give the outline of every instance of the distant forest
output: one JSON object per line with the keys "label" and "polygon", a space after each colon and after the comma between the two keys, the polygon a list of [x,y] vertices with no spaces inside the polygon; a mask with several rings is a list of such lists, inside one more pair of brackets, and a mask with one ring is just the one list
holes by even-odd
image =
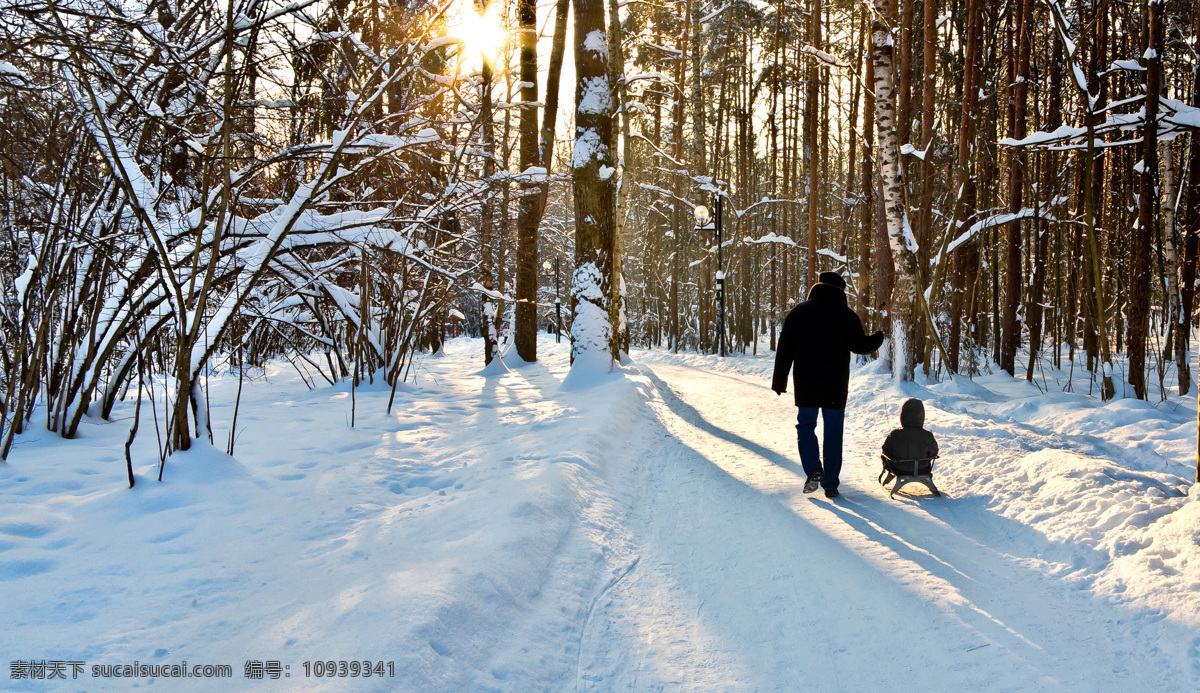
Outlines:
{"label": "distant forest", "polygon": [[480,359],[537,359],[537,333],[557,329],[556,298],[576,368],[607,368],[631,347],[743,352],[773,347],[781,321],[824,271],[838,271],[864,324],[890,337],[881,357],[897,378],[969,376],[997,368],[1053,388],[1045,370],[1087,369],[1097,396],[1158,399],[1191,391],[1200,221],[1200,6],[1195,0],[808,0],[554,0],[414,0],[184,1],[0,0],[0,458],[33,422],[71,438],[85,415],[108,417],[121,398],[147,396],[165,455],[208,437],[206,378],[285,358],[312,382],[404,381],[416,355],[439,350],[452,318],[481,340]]}

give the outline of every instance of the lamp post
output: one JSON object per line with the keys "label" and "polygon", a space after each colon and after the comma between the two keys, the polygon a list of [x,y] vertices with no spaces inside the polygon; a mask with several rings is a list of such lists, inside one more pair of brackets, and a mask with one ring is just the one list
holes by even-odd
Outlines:
{"label": "lamp post", "polygon": [[722,256],[722,198],[718,195],[713,195],[713,212],[710,216],[709,209],[702,205],[695,207],[695,217],[698,229],[704,230],[713,229],[717,246],[717,271],[715,276],[716,290],[716,296],[718,305],[717,332],[718,352],[723,358],[725,354],[723,335],[724,331],[724,284],[725,276],[723,271]]}
{"label": "lamp post", "polygon": [[[556,337],[556,343],[561,343],[561,337],[562,326],[561,315],[561,296],[559,276],[559,264],[560,258],[556,256],[554,265],[555,277],[555,288],[556,296],[554,300],[556,316],[556,327],[555,331]],[[547,261],[543,263],[543,268],[548,272],[551,264]]]}
{"label": "lamp post", "polygon": [[555,262],[555,278],[556,296],[555,300],[556,320],[556,344],[561,342],[562,323],[561,314],[561,296],[559,268],[560,262],[560,257],[556,255]]}
{"label": "lamp post", "polygon": [[556,297],[555,301],[556,315],[556,344],[561,342],[562,323],[561,314],[561,295],[559,267],[560,263],[560,257],[556,256],[555,265],[556,287]]}
{"label": "lamp post", "polygon": [[718,194],[714,194],[715,222],[715,234],[718,252],[718,267],[716,275],[717,295],[719,309],[718,314],[718,341],[719,355],[725,357],[724,333],[725,313],[725,302],[724,285],[725,277],[722,266],[722,249],[723,241],[722,226],[723,198]]}

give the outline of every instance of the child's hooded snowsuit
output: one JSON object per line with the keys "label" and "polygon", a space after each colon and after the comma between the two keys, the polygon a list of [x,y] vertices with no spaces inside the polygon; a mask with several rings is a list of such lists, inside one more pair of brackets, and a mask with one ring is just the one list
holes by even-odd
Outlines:
{"label": "child's hooded snowsuit", "polygon": [[[900,416],[901,428],[893,430],[888,436],[883,445],[883,453],[893,460],[929,459],[938,456],[938,446],[933,434],[923,428],[925,414],[922,400],[911,398],[903,403]],[[922,465],[921,473],[925,473],[926,465]]]}

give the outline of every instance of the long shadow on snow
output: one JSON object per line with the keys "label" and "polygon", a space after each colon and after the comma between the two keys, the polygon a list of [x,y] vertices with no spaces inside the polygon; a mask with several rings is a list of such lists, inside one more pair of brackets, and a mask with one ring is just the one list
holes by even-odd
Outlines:
{"label": "long shadow on snow", "polygon": [[[845,523],[871,543],[890,549],[902,559],[909,559],[930,574],[945,581],[962,596],[963,603],[950,610],[965,632],[958,638],[977,641],[981,637],[989,644],[999,644],[1029,666],[1032,671],[1042,675],[1053,666],[1045,659],[1049,647],[1038,644],[977,605],[968,593],[984,591],[983,586],[973,590],[963,588],[975,581],[972,577],[932,553],[873,527],[859,516],[850,514],[852,520]],[[707,420],[654,373],[643,371],[658,388],[668,409],[692,425],[716,437],[738,446],[797,475],[803,475],[798,465],[777,453],[743,437],[714,425]],[[876,563],[823,528],[812,523],[788,505],[794,494],[781,493],[773,495],[777,502],[770,505],[781,520],[807,528],[806,536],[816,543],[837,551],[836,555],[859,562],[864,570],[889,577]],[[715,464],[710,464],[708,470],[735,483],[748,494],[767,495]],[[707,460],[705,454],[681,440],[675,440],[698,459]],[[1038,573],[1018,565],[1012,565],[1012,571]],[[1005,595],[991,595],[999,604],[1009,601]],[[754,504],[736,503],[750,512]],[[921,600],[919,590],[911,595]],[[825,506],[830,504],[818,502],[812,505]],[[971,639],[966,633],[978,634]]]}
{"label": "long shadow on snow", "polygon": [[[699,411],[683,400],[679,394],[650,369],[641,369],[664,396],[663,401],[671,411],[689,423],[714,436],[739,446],[760,457],[801,477],[805,475],[800,465],[776,452],[707,421]],[[906,542],[895,535],[889,535],[874,528],[862,516],[847,512],[832,504],[823,504],[819,506],[836,510],[850,526],[861,534],[889,547],[899,555],[911,559],[927,571],[940,577],[958,589],[962,587],[960,577],[973,582],[971,577],[929,552]],[[912,515],[897,509],[897,514],[911,522]],[[983,546],[972,539],[972,545]]]}
{"label": "long shadow on snow", "polygon": [[[962,503],[947,503],[945,499],[933,499],[921,505],[930,515],[926,519],[907,511],[898,502],[866,495],[865,502],[843,498],[835,503],[818,501],[811,504],[834,515],[868,541],[888,549],[898,557],[912,562],[930,575],[946,582],[964,600],[952,610],[966,627],[1003,646],[1034,669],[1043,673],[1063,671],[1052,662],[1053,649],[1037,644],[1021,624],[1032,628],[1038,621],[1027,614],[1035,605],[996,591],[988,585],[1007,582],[1022,583],[1026,574],[1045,589],[1038,600],[1058,607],[1072,593],[1057,594],[1053,576],[1021,564],[1027,558],[1008,553],[1019,546],[1045,546],[1047,538],[1024,524],[995,515],[990,516],[997,536],[1008,538],[1007,545],[994,550],[980,537],[972,536],[953,524]],[[663,396],[663,403],[676,415],[697,428],[803,477],[802,468],[795,462],[759,444],[709,422],[699,411],[683,400],[680,394],[648,368],[640,368]],[[1136,621],[1146,613],[1103,599],[1113,610],[1128,613]],[[800,522],[804,519],[787,506],[788,495],[779,495],[780,508]],[[746,483],[713,464],[725,476],[752,490]],[[1079,593],[1081,602],[1091,603],[1096,597]],[[698,457],[707,459],[701,452],[693,450]],[[867,562],[874,571],[879,567]],[[989,573],[997,579],[985,579]]]}
{"label": "long shadow on snow", "polygon": [[697,410],[683,400],[681,396],[649,368],[640,368],[641,372],[648,377],[657,390],[664,394],[663,401],[677,416],[698,428],[716,437],[738,446],[778,466],[786,469],[801,477],[806,476],[800,464],[770,449],[711,423]]}

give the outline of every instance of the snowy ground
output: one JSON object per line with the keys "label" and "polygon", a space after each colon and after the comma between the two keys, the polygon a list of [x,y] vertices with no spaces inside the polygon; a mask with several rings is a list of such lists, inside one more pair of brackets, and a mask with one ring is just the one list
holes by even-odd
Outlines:
{"label": "snowy ground", "polygon": [[[852,371],[841,499],[801,495],[791,399],[769,392],[770,356],[728,358],[635,351],[631,367],[592,387],[563,389],[567,344],[540,341],[541,362],[482,375],[478,342],[461,338],[420,364],[415,386],[402,389],[389,417],[386,389],[368,386],[355,392],[355,428],[347,387],[307,389],[289,365],[275,366],[244,391],[235,460],[208,448],[171,457],[160,485],[148,418],[137,446],[138,486],[126,490],[122,446],[129,421],[89,422],[76,442],[37,432],[25,435],[0,472],[0,651],[8,660],[84,661],[88,669],[71,681],[16,680],[0,672],[0,690],[180,690],[173,680],[92,678],[91,666],[113,664],[229,664],[233,679],[187,681],[186,690],[874,690],[1189,690],[1200,683],[1200,493],[1192,489],[1195,397],[1151,404],[1059,392],[1051,375],[1047,390],[1002,375],[896,387],[871,364]],[[944,455],[936,471],[940,500],[910,486],[892,500],[877,483],[878,447],[907,395],[922,397]],[[305,661],[394,661],[394,677],[305,677]],[[237,382],[214,378],[210,394],[216,438],[223,441]],[[244,678],[246,661],[280,661],[287,679],[256,681]]]}

